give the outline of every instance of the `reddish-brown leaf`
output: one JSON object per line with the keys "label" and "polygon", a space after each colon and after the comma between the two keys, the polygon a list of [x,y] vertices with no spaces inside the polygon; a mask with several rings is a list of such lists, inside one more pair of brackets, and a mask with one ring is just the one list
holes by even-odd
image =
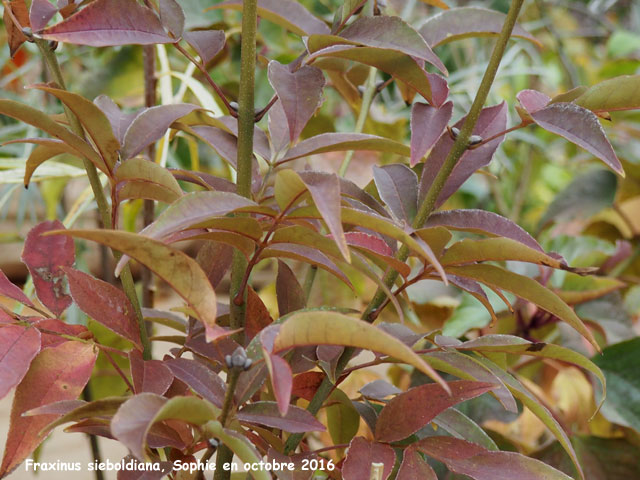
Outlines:
{"label": "reddish-brown leaf", "polygon": [[133,307],[124,292],[112,285],[73,268],[63,268],[68,280],[71,294],[78,307],[90,317],[119,335],[131,341],[138,349],[142,350],[137,320]]}
{"label": "reddish-brown leaf", "polygon": [[34,306],[30,299],[24,294],[22,290],[12,283],[4,273],[0,269],[0,295],[16,300],[21,303],[28,306],[32,307]]}
{"label": "reddish-brown leaf", "polygon": [[279,315],[281,317],[287,314],[305,307],[306,303],[304,292],[298,281],[296,276],[286,263],[280,260],[278,262],[278,272],[276,280],[276,291]]}
{"label": "reddish-brown leaf", "polygon": [[397,475],[396,480],[438,480],[436,474],[432,468],[420,455],[416,448],[412,446],[405,449],[401,465]]}
{"label": "reddish-brown leaf", "polygon": [[448,382],[452,392],[450,396],[440,385],[433,383],[415,387],[391,400],[381,411],[377,422],[375,436],[376,440],[388,442],[401,440],[414,433],[431,421],[440,413],[448,408],[468,399],[474,398],[493,389],[497,386],[488,382],[460,381]]}
{"label": "reddish-brown leaf", "polygon": [[222,408],[226,387],[224,382],[217,374],[204,364],[197,361],[184,358],[175,358],[164,362],[166,366],[170,369],[174,376],[184,382],[198,394],[218,407]]}
{"label": "reddish-brown leaf", "polygon": [[453,108],[453,102],[448,102],[439,108],[419,102],[417,102],[412,105],[410,126],[411,130],[411,158],[410,163],[412,167],[416,165],[436,142],[440,137],[452,116]]}
{"label": "reddish-brown leaf", "polygon": [[143,360],[141,353],[132,349],[129,355],[131,374],[135,393],[141,393],[143,392],[154,393],[158,395],[163,395],[171,385],[174,378],[172,373],[168,367],[162,361],[156,360]]}
{"label": "reddish-brown leaf", "polygon": [[290,405],[286,415],[282,416],[275,402],[263,401],[258,401],[250,404],[241,409],[237,414],[238,420],[248,423],[263,425],[294,433],[301,433],[309,431],[325,431],[326,429],[313,415],[302,408]]}
{"label": "reddish-brown leaf", "polygon": [[372,463],[383,463],[384,467],[381,479],[386,480],[392,472],[395,462],[396,456],[392,447],[388,445],[369,441],[363,437],[355,437],[350,443],[342,469],[343,480],[360,480],[370,478],[371,473]]}
{"label": "reddish-brown leaf", "polygon": [[83,337],[87,335],[88,331],[86,327],[82,325],[75,325],[67,324],[60,320],[56,319],[43,319],[40,317],[27,317],[26,320],[30,322],[41,331],[41,348],[43,349],[49,347],[56,346],[67,341],[68,340],[57,334],[61,334],[79,337]]}
{"label": "reddish-brown leaf", "polygon": [[247,290],[246,319],[245,332],[246,340],[248,341],[252,339],[264,328],[273,322],[273,319],[263,302],[255,291],[250,286]]}
{"label": "reddish-brown leaf", "polygon": [[32,362],[29,370],[16,390],[12,408],[4,455],[0,469],[0,478],[11,472],[35,450],[45,437],[40,431],[57,417],[53,415],[41,415],[33,417],[22,417],[22,413],[49,403],[77,398],[89,380],[97,355],[92,345],[78,342],[68,341],[58,346],[42,350]]}
{"label": "reddish-brown leaf", "polygon": [[48,231],[65,229],[64,225],[59,220],[42,222],[33,228],[28,234],[23,248],[22,259],[27,266],[32,276],[37,295],[41,302],[58,317],[72,302],[71,298],[65,291],[65,274],[62,267],[72,267],[75,260],[75,249],[73,239],[66,236],[41,236]]}
{"label": "reddish-brown leaf", "polygon": [[63,21],[44,30],[40,34],[44,39],[76,44],[87,45],[97,47],[136,44],[143,45],[161,43],[172,43],[176,41],[166,34],[159,19],[152,10],[138,3],[127,0],[97,0]]}
{"label": "reddish-brown leaf", "polygon": [[13,387],[19,383],[27,372],[33,359],[40,350],[40,332],[35,328],[16,325],[4,325],[0,327],[0,399],[4,397]]}
{"label": "reddish-brown leaf", "polygon": [[[12,59],[22,44],[27,40],[26,36],[22,33],[22,28],[31,27],[30,23],[28,9],[25,0],[9,0],[8,9],[6,4],[3,19],[7,33],[7,38],[10,50],[10,54]],[[15,24],[10,14],[9,9],[13,15],[20,24],[19,26]]]}
{"label": "reddish-brown leaf", "polygon": [[322,382],[325,376],[323,372],[312,371],[311,372],[307,372],[296,375],[293,379],[292,395],[302,398],[308,401],[312,400],[318,388]]}

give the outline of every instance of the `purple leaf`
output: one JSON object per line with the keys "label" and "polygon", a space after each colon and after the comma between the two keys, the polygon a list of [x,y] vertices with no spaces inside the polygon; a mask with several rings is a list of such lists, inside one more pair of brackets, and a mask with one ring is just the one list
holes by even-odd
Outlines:
{"label": "purple leaf", "polygon": [[[431,47],[466,37],[497,35],[501,32],[506,16],[505,14],[497,11],[474,7],[463,7],[444,11],[428,19],[422,26],[419,31]],[[540,45],[539,41],[520,26],[516,24],[511,36],[527,39],[535,44]]]}
{"label": "purple leaf", "polygon": [[178,119],[200,108],[196,105],[188,104],[174,104],[172,105],[162,105],[145,109],[140,112],[128,127],[124,136],[121,154],[123,161],[138,154],[145,148],[162,137],[170,126]]}
{"label": "purple leaf", "polygon": [[0,399],[4,398],[9,391],[20,382],[27,372],[33,359],[39,352],[41,348],[41,340],[40,332],[36,328],[13,325],[3,325],[0,331]]}
{"label": "purple leaf", "polygon": [[371,398],[375,400],[383,400],[390,396],[396,395],[402,393],[402,391],[393,385],[386,381],[381,379],[378,379],[363,386],[359,391],[364,397]]}
{"label": "purple leaf", "polygon": [[195,259],[207,276],[214,290],[230,268],[232,262],[233,250],[231,246],[215,242],[206,242],[200,249]]}
{"label": "purple leaf", "polygon": [[435,213],[430,216],[425,226],[429,227],[444,226],[450,229],[466,231],[476,233],[480,233],[492,236],[505,237],[515,240],[533,249],[544,252],[542,248],[534,238],[521,227],[510,220],[495,213],[482,210],[472,209],[461,209],[459,210],[449,210]]}
{"label": "purple leaf", "polygon": [[237,162],[237,137],[234,135],[216,127],[208,126],[198,126],[190,128],[190,130],[215,150],[221,158],[236,168]]}
{"label": "purple leaf", "polygon": [[0,295],[16,300],[21,303],[30,307],[34,307],[34,305],[28,297],[24,294],[22,290],[12,283],[4,273],[0,269]]}
{"label": "purple leaf", "polygon": [[389,442],[401,440],[413,434],[423,427],[444,410],[461,402],[476,397],[493,389],[496,385],[489,383],[466,381],[460,381],[448,382],[452,392],[450,396],[440,385],[434,383],[422,385],[411,389],[405,393],[397,396],[388,403],[381,411],[376,425],[375,438],[380,441]]}
{"label": "purple leaf", "polygon": [[356,437],[351,440],[342,469],[342,475],[344,480],[360,480],[370,478],[372,463],[380,463],[384,464],[383,473],[381,479],[386,480],[392,472],[395,463],[396,457],[395,453],[392,447],[388,445],[369,441],[363,437]]}
{"label": "purple leaf", "polygon": [[293,381],[293,374],[287,362],[277,355],[265,352],[264,356],[271,380],[273,392],[276,398],[278,410],[282,416],[285,416],[289,410]]}
{"label": "purple leaf", "polygon": [[[466,151],[459,160],[448,179],[437,200],[436,207],[442,205],[473,173],[489,164],[494,154],[505,136],[501,136],[475,149]],[[434,147],[425,164],[423,171],[420,188],[420,199],[424,198],[441,168],[453,145],[454,141],[448,133],[444,133]],[[505,130],[507,118],[507,106],[505,101],[500,104],[485,108],[481,112],[472,134],[485,138],[488,138]],[[457,128],[461,128],[466,116],[455,124]]]}
{"label": "purple leaf", "polygon": [[279,316],[282,317],[287,314],[305,307],[306,303],[304,292],[298,281],[296,276],[286,263],[280,260],[278,262],[278,271],[276,281],[276,293],[278,306]]}
{"label": "purple leaf", "polygon": [[177,39],[181,37],[184,30],[185,18],[183,10],[176,0],[159,0],[158,4],[159,8],[160,20],[163,26]]}
{"label": "purple leaf", "polygon": [[58,8],[52,4],[47,0],[33,0],[31,6],[29,14],[32,29],[36,32],[42,30],[58,11]]}
{"label": "purple leaf", "polygon": [[96,47],[138,44],[144,45],[162,43],[172,43],[176,41],[166,34],[156,14],[150,9],[130,0],[96,0],[73,15],[59,23],[40,32],[40,36],[44,39]]}
{"label": "purple leaf", "polygon": [[162,395],[169,389],[174,378],[170,370],[162,361],[156,360],[143,360],[141,353],[137,351],[133,350],[129,353],[129,358],[131,371],[131,375],[135,393],[140,393],[144,392]]}
{"label": "purple leaf", "polygon": [[303,66],[294,72],[288,67],[274,60],[269,63],[268,72],[269,81],[277,94],[285,113],[289,129],[289,138],[291,142],[296,140],[309,120],[322,103],[322,94],[325,83],[324,75],[320,69],[310,66]]}
{"label": "purple leaf", "polygon": [[448,102],[441,107],[437,108],[423,103],[414,103],[411,112],[411,159],[410,163],[412,167],[416,165],[433,146],[444,131],[452,115],[453,107],[453,102]]}
{"label": "purple leaf", "polygon": [[325,431],[326,429],[312,414],[301,408],[291,405],[288,409],[287,414],[281,417],[278,406],[275,402],[263,401],[248,404],[237,413],[237,418],[242,422],[263,425],[293,433],[301,433],[311,431]]}
{"label": "purple leaf", "polygon": [[372,47],[395,50],[426,61],[433,65],[446,75],[448,71],[441,60],[436,56],[422,36],[412,27],[397,16],[360,16],[340,33],[341,37],[360,44]]}
{"label": "purple leaf", "polygon": [[[303,36],[313,34],[328,34],[330,31],[327,25],[304,8],[299,2],[290,0],[258,0],[258,15],[263,18],[273,22],[299,35]],[[242,0],[229,0],[215,5],[210,8],[224,8],[238,10],[242,10]]]}
{"label": "purple leaf", "polygon": [[225,44],[225,33],[221,30],[198,30],[196,31],[184,32],[183,37],[198,54],[203,64],[207,64],[209,62],[221,51]]}
{"label": "purple leaf", "polygon": [[350,260],[350,255],[343,229],[341,218],[341,202],[339,177],[334,173],[333,174],[322,172],[301,172],[300,177],[306,186],[310,193],[314,203],[326,224],[343,257],[349,262]]}
{"label": "purple leaf", "polygon": [[555,103],[536,112],[531,115],[534,121],[544,129],[561,136],[573,143],[585,149],[600,159],[614,171],[624,177],[623,168],[612,147],[596,115],[591,111],[572,103]]}
{"label": "purple leaf", "polygon": [[430,84],[432,95],[432,103],[434,107],[441,108],[447,100],[449,93],[449,89],[448,82],[441,75],[430,73],[426,73]]}
{"label": "purple leaf", "polygon": [[437,476],[432,468],[421,456],[415,447],[412,445],[404,450],[403,458],[397,475],[396,480],[438,480]]}
{"label": "purple leaf", "polygon": [[268,115],[268,124],[269,136],[272,154],[272,160],[277,161],[279,154],[289,147],[290,143],[290,137],[287,119],[281,101],[279,100],[270,108]]}
{"label": "purple leaf", "polygon": [[111,431],[114,437],[128,448],[139,459],[144,459],[144,451],[143,447],[149,427],[155,416],[160,411],[167,401],[166,398],[150,393],[142,393],[132,397],[123,404],[114,416],[111,422]]}
{"label": "purple leaf", "polygon": [[43,222],[34,227],[29,233],[26,238],[22,255],[22,260],[27,266],[32,276],[37,296],[47,308],[57,316],[61,315],[72,302],[71,297],[66,294],[64,284],[65,274],[62,267],[71,267],[75,260],[75,246],[72,238],[58,235],[45,237],[41,234],[53,230],[60,230],[66,228],[59,220]]}
{"label": "purple leaf", "polygon": [[393,164],[381,167],[373,166],[373,175],[376,187],[381,198],[392,213],[395,218],[409,225],[415,216],[417,209],[418,179],[415,173],[403,164]]}
{"label": "purple leaf", "polygon": [[115,136],[121,144],[124,142],[124,138],[126,131],[138,114],[137,112],[127,113],[123,113],[118,106],[114,103],[112,99],[105,95],[100,95],[94,99],[94,103],[101,109],[108,119],[110,123]]}
{"label": "purple leaf", "polygon": [[184,358],[175,358],[164,362],[166,366],[170,369],[174,376],[184,382],[198,394],[218,407],[222,409],[226,388],[225,384],[219,376],[204,364],[198,361]]}
{"label": "purple leaf", "polygon": [[548,105],[551,100],[547,95],[541,92],[534,90],[528,89],[519,92],[516,97],[524,109],[530,114],[542,109]]}
{"label": "purple leaf", "polygon": [[138,349],[142,350],[136,314],[131,303],[124,292],[112,285],[75,269],[67,267],[63,269],[67,276],[72,297],[80,309],[91,318],[121,336],[131,341]]}
{"label": "purple leaf", "polygon": [[511,480],[515,478],[522,480],[571,480],[569,476],[540,461],[515,452],[495,451],[490,451],[474,443],[451,437],[436,436],[423,439],[415,444],[415,448],[444,463],[452,472],[468,476],[476,480]]}

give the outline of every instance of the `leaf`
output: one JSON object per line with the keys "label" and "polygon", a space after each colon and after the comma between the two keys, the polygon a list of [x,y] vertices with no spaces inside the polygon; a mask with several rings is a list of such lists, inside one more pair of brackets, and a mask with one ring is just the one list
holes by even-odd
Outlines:
{"label": "leaf", "polygon": [[0,467],[0,477],[5,477],[26,459],[47,436],[39,432],[55,418],[55,415],[40,415],[36,417],[22,417],[22,413],[40,406],[59,401],[76,399],[89,380],[97,355],[92,345],[71,341],[67,341],[57,346],[44,349],[32,360],[29,370],[16,389],[2,463]]}
{"label": "leaf", "polygon": [[406,156],[410,156],[410,149],[405,145],[399,142],[389,139],[373,135],[352,133],[325,133],[308,138],[302,141],[288,151],[286,155],[277,163],[278,165],[284,163],[303,157],[329,152],[351,150],[369,150],[393,153]]}
{"label": "leaf", "polygon": [[139,112],[123,113],[118,106],[114,103],[112,99],[105,95],[100,95],[94,99],[94,104],[105,114],[111,125],[111,129],[120,144],[122,144],[124,140],[124,136],[128,127],[130,126],[131,122],[135,119]]}
{"label": "leaf", "polygon": [[56,97],[74,113],[93,141],[109,169],[111,172],[118,160],[118,152],[121,147],[119,142],[112,132],[111,125],[106,116],[98,106],[81,96],[59,88],[54,88],[44,85],[35,85],[34,88],[44,91]]}
{"label": "leaf", "polygon": [[[125,182],[120,187],[118,194],[119,199],[132,198],[146,198],[148,191],[146,187],[156,188],[162,195],[153,195],[154,199],[172,203],[180,198],[183,194],[182,190],[176,179],[169,171],[158,164],[140,157],[135,157],[121,163],[113,175],[117,183]],[[141,188],[134,197],[132,190],[125,190],[130,185],[136,185]]]}
{"label": "leaf", "polygon": [[222,409],[226,388],[225,383],[217,374],[208,367],[199,361],[182,358],[175,358],[164,361],[165,365],[170,369],[174,376],[184,382],[197,393],[217,407]]}
{"label": "leaf", "polygon": [[[495,139],[475,149],[466,151],[459,160],[446,182],[436,202],[436,206],[439,206],[459,189],[466,180],[478,170],[488,165],[491,161],[495,152],[504,138],[504,134]],[[447,131],[439,139],[424,165],[420,187],[420,199],[424,198],[445,161],[454,143]],[[489,138],[504,131],[506,127],[508,107],[503,101],[501,104],[484,108],[481,112],[473,131],[473,135],[478,135],[483,138]],[[456,128],[461,128],[466,118],[466,116],[455,124]]]}
{"label": "leaf", "polygon": [[394,50],[429,62],[446,75],[448,71],[441,61],[433,52],[425,40],[414,28],[397,16],[360,16],[350,24],[340,33],[340,37],[365,46]]}
{"label": "leaf", "polygon": [[41,349],[41,343],[40,332],[35,328],[16,325],[2,325],[0,328],[0,399],[5,397],[10,390],[15,386],[19,384],[27,372],[33,359]]}
{"label": "leaf", "polygon": [[394,164],[381,167],[373,166],[373,176],[379,195],[396,219],[405,222],[408,226],[412,223],[418,208],[417,204],[418,182],[416,174],[410,169],[404,165],[400,164]]}
{"label": "leaf", "polygon": [[440,137],[452,116],[453,108],[453,102],[448,102],[438,108],[419,102],[412,104],[410,125],[411,131],[411,157],[410,164],[413,168],[434,145]]}
{"label": "leaf", "polygon": [[40,37],[49,40],[98,47],[136,44],[145,45],[161,43],[172,43],[176,41],[166,34],[159,19],[152,10],[137,3],[126,0],[96,0],[78,12],[59,23],[39,32]]}
{"label": "leaf", "polygon": [[339,178],[336,173],[332,174],[321,172],[304,172],[299,175],[312,196],[312,199],[328,228],[342,255],[347,262],[351,261],[349,250],[347,246],[342,224],[341,219],[341,203]]}
{"label": "leaf", "polygon": [[468,399],[474,398],[495,388],[495,384],[462,380],[448,383],[451,390],[451,396],[439,385],[431,383],[412,388],[406,392],[395,397],[380,412],[376,426],[375,436],[376,440],[386,442],[398,441],[408,437],[419,430],[430,422],[439,414],[450,407]]}
{"label": "leaf", "polygon": [[[497,11],[474,7],[462,7],[441,12],[428,19],[418,31],[430,46],[435,47],[455,40],[470,37],[497,36],[501,31],[507,15]],[[522,38],[530,41],[536,45],[541,46],[539,41],[520,26],[516,24],[513,29],[512,36]]]}
{"label": "leaf", "polygon": [[130,364],[131,376],[135,394],[145,392],[160,395],[165,394],[173,382],[174,378],[172,374],[163,361],[155,360],[143,360],[142,355],[139,351],[131,350],[128,355]]}
{"label": "leaf", "polygon": [[10,298],[32,308],[34,305],[29,298],[25,295],[23,291],[11,282],[1,269],[0,272],[0,295]]}
{"label": "leaf", "polygon": [[583,148],[601,160],[614,171],[624,177],[624,171],[596,115],[589,110],[572,103],[554,103],[536,112],[531,115],[535,123],[546,130],[561,136],[573,143]]}
{"label": "leaf", "polygon": [[617,187],[617,177],[608,170],[600,169],[595,169],[576,175],[568,186],[558,193],[540,221],[539,225],[540,229],[551,222],[558,222],[579,219],[587,219],[606,208],[612,206],[615,198]]}
{"label": "leaf", "polygon": [[350,442],[345,460],[342,467],[342,475],[344,480],[359,480],[369,478],[371,473],[372,463],[382,463],[384,467],[380,480],[386,480],[392,472],[396,458],[395,452],[391,446],[379,443],[369,441],[365,438],[359,436],[354,438]]}
{"label": "leaf", "polygon": [[545,94],[541,92],[530,89],[519,91],[519,93],[516,96],[519,102],[526,111],[531,114],[540,110],[547,106],[551,102],[551,98]]}
{"label": "leaf", "polygon": [[[195,261],[182,252],[169,247],[158,241],[139,235],[122,231],[94,230],[69,230],[56,233],[94,241],[105,245],[120,251],[135,259],[147,267],[172,286],[177,293],[183,298],[205,326],[207,342],[230,333],[215,324],[217,307],[216,296],[206,275]],[[158,262],[157,258],[162,258],[163,262]]]}
{"label": "leaf", "polygon": [[597,113],[621,110],[635,109],[640,108],[640,75],[625,75],[606,80],[588,88],[588,89],[573,101],[577,105]]}
{"label": "leaf", "polygon": [[519,355],[528,355],[545,358],[550,358],[575,365],[588,371],[595,375],[600,382],[602,389],[602,398],[606,397],[606,381],[602,371],[597,366],[597,362],[594,363],[580,354],[567,348],[551,344],[543,343],[533,343],[518,337],[507,335],[486,335],[452,347],[458,350],[469,350],[489,352],[502,352]]}
{"label": "leaf", "polygon": [[225,34],[223,30],[195,30],[197,31],[184,32],[183,37],[191,46],[196,51],[204,65],[208,64],[223,48],[225,44]]}
{"label": "leaf", "polygon": [[456,275],[473,279],[494,288],[506,290],[525,300],[530,301],[546,311],[556,316],[570,325],[586,339],[599,351],[599,346],[591,333],[571,308],[567,305],[554,293],[543,286],[535,280],[492,265],[470,265],[462,267],[448,267],[448,271]]}
{"label": "leaf", "polygon": [[281,416],[276,402],[260,401],[246,405],[237,414],[237,418],[242,422],[263,425],[293,433],[302,433],[310,431],[326,431],[325,427],[310,413],[305,410],[293,405],[289,406],[286,416]]}
{"label": "leaf", "polygon": [[258,334],[264,328],[274,322],[267,308],[257,293],[248,285],[247,290],[246,311],[245,316],[246,320],[244,328],[245,328],[245,338],[249,341]]}
{"label": "leaf", "polygon": [[52,4],[49,0],[32,0],[29,16],[31,27],[34,31],[39,31],[45,28],[48,23],[58,11],[58,8]]}
{"label": "leaf", "polygon": [[290,407],[290,403],[293,381],[293,375],[289,364],[283,359],[277,355],[265,351],[263,356],[268,369],[274,395],[276,399],[279,412],[281,416],[286,416]]}
{"label": "leaf", "polygon": [[[205,425],[206,432],[211,437],[217,438],[235,453],[240,460],[244,463],[257,464],[262,460],[261,456],[245,436],[231,430],[223,428],[220,422],[216,421],[211,421]],[[259,469],[250,473],[255,480],[271,480],[271,474],[266,470]]]}
{"label": "leaf", "polygon": [[[8,5],[6,3],[4,7],[3,22],[7,32],[7,36],[10,52],[10,57],[13,58],[23,43],[28,40],[22,32],[22,28],[31,26],[27,6],[25,0],[9,0]],[[19,26],[15,24],[9,12],[9,8],[20,24]]]}
{"label": "leaf", "polygon": [[67,277],[72,298],[81,310],[91,318],[124,338],[131,341],[138,349],[142,350],[136,314],[131,303],[124,292],[112,285],[73,268],[64,267],[63,270]]}
{"label": "leaf", "polygon": [[317,51],[309,56],[307,62],[310,63],[319,58],[341,58],[354,61],[375,67],[404,82],[423,96],[427,101],[432,102],[432,93],[428,75],[419,61],[410,56],[394,50],[363,46],[335,45]]}
{"label": "leaf", "polygon": [[327,400],[326,414],[329,433],[332,440],[335,445],[350,443],[359,430],[360,420],[360,415],[347,395],[341,389],[335,388]]}
{"label": "leaf", "polygon": [[[313,34],[322,34],[329,33],[329,28],[326,24],[306,10],[300,3],[290,0],[258,0],[258,16],[275,23],[288,30],[301,36]],[[242,0],[229,0],[210,7],[214,9],[219,8],[238,10],[242,10]]]}
{"label": "leaf", "polygon": [[336,312],[316,311],[308,311],[293,314],[280,325],[279,332],[274,342],[274,353],[296,346],[311,345],[335,345],[348,346],[370,350],[385,354],[403,361],[413,366],[441,384],[448,392],[448,387],[436,372],[408,347],[399,340],[379,329],[365,322]]}
{"label": "leaf", "polygon": [[449,408],[438,415],[433,421],[434,424],[450,433],[452,436],[478,444],[489,450],[495,451],[499,450],[492,438],[476,423],[464,414],[454,408]]}
{"label": "leaf", "polygon": [[70,400],[52,403],[24,413],[23,416],[32,416],[46,414],[55,414],[62,415],[42,429],[42,433],[47,433],[58,426],[68,422],[76,422],[82,420],[91,419],[97,417],[112,417],[118,409],[127,399],[127,397],[109,397],[88,403],[87,402],[76,400]]}
{"label": "leaf", "polygon": [[414,445],[412,445],[404,450],[402,462],[396,477],[397,480],[437,480],[437,476],[432,467],[423,459]]}
{"label": "leaf", "polygon": [[571,480],[567,475],[535,459],[513,452],[489,451],[476,444],[451,437],[427,437],[415,443],[417,449],[446,464],[449,469],[455,473],[466,475],[476,480],[506,480],[516,478],[520,480]]}
{"label": "leaf", "polygon": [[29,156],[25,165],[24,182],[25,187],[27,188],[35,171],[41,164],[58,155],[66,153],[72,155],[82,158],[81,154],[67,144],[57,139],[41,138],[36,138],[32,139],[21,139],[26,143],[32,143],[36,145]]}
{"label": "leaf", "polygon": [[66,128],[52,120],[49,116],[29,106],[10,100],[0,99],[0,113],[11,117],[40,129],[54,137],[64,142],[91,161],[98,169],[108,174],[108,170],[103,160],[91,146],[81,138],[71,132]]}
{"label": "leaf", "polygon": [[64,237],[46,237],[41,234],[54,230],[64,229],[63,225],[59,220],[43,222],[31,229],[25,241],[22,256],[22,260],[28,268],[32,277],[37,296],[43,304],[58,317],[72,304],[72,299],[65,291],[65,274],[62,267],[71,267],[75,261],[75,247],[72,239]]}
{"label": "leaf", "polygon": [[601,411],[606,418],[613,422],[640,430],[640,404],[638,400],[640,396],[640,375],[638,369],[638,354],[640,346],[640,340],[638,337],[606,347],[602,352],[602,355],[597,355],[591,359],[603,372],[607,381],[608,392]]}
{"label": "leaf", "polygon": [[276,293],[279,315],[280,317],[301,309],[305,308],[306,302],[304,292],[293,271],[289,268],[287,264],[278,259],[278,268],[276,280]]}
{"label": "leaf", "polygon": [[322,103],[322,94],[325,83],[324,75],[320,69],[310,66],[303,66],[292,72],[289,67],[274,60],[269,62],[268,71],[269,82],[277,94],[285,113],[288,125],[290,139],[291,143],[298,138],[307,123]]}
{"label": "leaf", "polygon": [[470,209],[462,210],[450,210],[433,213],[429,218],[425,226],[429,227],[444,226],[449,229],[465,231],[500,237],[506,237],[517,241],[535,250],[543,252],[543,249],[533,237],[518,225],[510,220],[495,213],[482,210]]}
{"label": "leaf", "polygon": [[393,385],[386,381],[381,379],[378,379],[363,386],[359,391],[363,396],[372,399],[381,401],[390,396],[396,395],[402,393],[402,391]]}
{"label": "leaf", "polygon": [[161,105],[142,110],[135,118],[127,129],[124,136],[121,154],[122,159],[126,160],[136,155],[148,146],[162,137],[170,126],[178,119],[201,107],[189,104],[173,104],[171,105]]}
{"label": "leaf", "polygon": [[185,23],[185,17],[184,12],[176,0],[159,0],[158,4],[161,24],[178,40],[183,34]]}

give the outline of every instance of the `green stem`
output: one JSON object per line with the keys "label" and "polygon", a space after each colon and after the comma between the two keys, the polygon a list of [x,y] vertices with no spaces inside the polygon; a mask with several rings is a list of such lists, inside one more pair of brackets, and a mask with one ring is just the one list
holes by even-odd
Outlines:
{"label": "green stem", "polygon": [[[240,373],[239,368],[230,368],[228,376],[228,383],[222,410],[219,420],[224,428],[227,424],[229,414],[233,405],[233,399],[235,390]],[[230,471],[225,471],[223,467],[225,463],[230,463],[233,458],[233,452],[225,445],[220,445],[217,452],[216,459],[216,467],[214,476],[214,480],[224,480],[230,478]],[[212,451],[207,450],[203,458],[210,458]]]}
{"label": "green stem", "polygon": [[[151,358],[151,349],[134,283],[130,269],[128,265],[122,270],[120,277],[123,289],[134,308],[140,333],[143,350],[143,356],[146,360]],[[111,217],[111,208],[108,203],[102,187],[98,172],[94,164],[88,159],[83,157],[83,163],[93,191],[104,228],[109,229],[113,228]],[[62,89],[66,89],[64,79],[55,53],[46,40],[36,39],[35,41],[51,73],[53,79]],[[84,139],[84,130],[78,119],[71,110],[64,106],[71,130],[77,135]],[[120,252],[113,250],[114,257],[118,260],[121,256]]]}
{"label": "green stem", "polygon": [[[473,103],[460,132],[440,171],[433,182],[420,206],[413,224],[413,228],[421,228],[435,208],[437,199],[453,169],[468,147],[468,142],[490,90],[524,0],[513,0],[479,88]],[[326,376],[308,407],[308,411],[315,415],[334,387]],[[364,321],[373,321],[372,314],[377,316],[377,311],[384,301],[387,295],[379,288],[362,316]],[[340,375],[353,355],[355,349],[348,347],[344,352],[338,362],[336,369],[336,378]],[[285,453],[295,450],[302,438],[301,433],[289,437],[285,445]],[[392,287],[399,274],[395,271],[390,270],[385,276],[383,281],[388,288]],[[409,252],[408,248],[403,245],[398,251],[395,258],[404,262],[408,258]]]}
{"label": "green stem", "polygon": [[[375,67],[370,67],[369,74],[365,83],[365,90],[364,90],[362,102],[359,114],[356,122],[355,133],[362,133],[371,106],[376,92],[375,78],[377,71]],[[346,152],[345,156],[339,170],[338,174],[344,177],[355,152],[351,150]]]}

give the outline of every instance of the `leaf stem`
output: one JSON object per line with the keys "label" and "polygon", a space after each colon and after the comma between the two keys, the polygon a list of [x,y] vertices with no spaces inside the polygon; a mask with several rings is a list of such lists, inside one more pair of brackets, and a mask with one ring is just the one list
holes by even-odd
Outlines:
{"label": "leaf stem", "polygon": [[[151,358],[151,349],[134,283],[130,268],[127,264],[122,271],[120,277],[123,288],[135,311],[143,348],[143,356],[146,360]],[[109,229],[113,228],[111,220],[111,208],[108,203],[95,165],[87,158],[83,156],[83,163],[93,191],[104,228]],[[48,41],[41,39],[34,39],[44,59],[54,80],[62,89],[66,89],[64,79],[56,56]],[[84,139],[84,130],[77,117],[65,105],[64,109],[72,131],[77,135]],[[114,257],[118,260],[121,256],[120,252],[113,250]]]}
{"label": "leaf stem", "polygon": [[[421,228],[435,208],[437,199],[453,169],[467,149],[468,142],[490,90],[524,0],[513,0],[491,56],[490,60],[473,103],[464,123],[442,167],[438,173],[420,206],[417,214],[413,223],[413,228]],[[310,413],[316,414],[334,387],[328,377],[325,377],[307,408]],[[386,298],[386,294],[379,288],[362,316],[362,320],[369,321],[371,313],[376,312]],[[350,347],[345,349],[337,364],[336,371],[336,377],[340,376],[356,350]],[[302,439],[303,434],[293,434],[288,438],[284,448],[285,454],[294,450]],[[395,271],[389,270],[382,281],[389,287],[392,287],[399,273]],[[408,259],[409,251],[407,247],[403,245],[396,254],[396,258],[401,261]]]}

